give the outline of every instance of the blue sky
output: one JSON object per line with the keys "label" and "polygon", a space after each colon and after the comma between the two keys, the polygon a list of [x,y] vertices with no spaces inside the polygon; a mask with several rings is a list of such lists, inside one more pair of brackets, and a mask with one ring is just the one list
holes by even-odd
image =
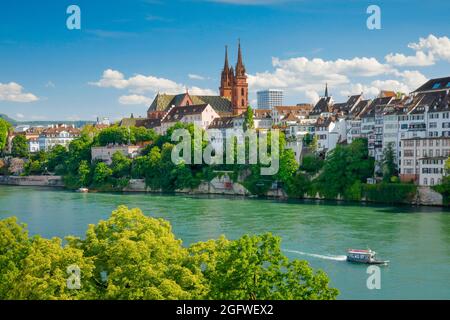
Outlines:
{"label": "blue sky", "polygon": [[[347,95],[363,91],[367,97],[374,96],[379,89],[412,90],[428,78],[450,76],[450,23],[448,17],[450,2],[438,0],[416,1],[401,0],[379,1],[349,0],[215,0],[186,0],[174,1],[152,0],[74,0],[32,1],[17,0],[0,3],[0,112],[20,120],[93,120],[97,115],[116,119],[131,114],[144,116],[148,104],[157,92],[183,92],[187,86],[191,93],[213,94],[217,92],[225,45],[229,45],[231,63],[235,64],[238,37],[241,41],[250,85],[250,99],[254,105],[255,91],[264,88],[280,88],[286,91],[286,104],[314,101],[323,91],[324,84],[329,82],[330,90],[337,102],[344,101]],[[81,7],[81,30],[67,30],[66,25],[66,9],[71,3]],[[371,3],[381,7],[382,30],[369,30],[366,26],[367,8]]]}

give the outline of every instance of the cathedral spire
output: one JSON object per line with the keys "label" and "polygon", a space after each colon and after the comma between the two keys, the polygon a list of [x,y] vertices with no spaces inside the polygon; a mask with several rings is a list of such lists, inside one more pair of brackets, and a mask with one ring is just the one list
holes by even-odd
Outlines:
{"label": "cathedral spire", "polygon": [[243,63],[241,46],[240,44],[240,40],[239,38],[238,45],[238,60],[236,66],[236,76],[241,76],[245,75],[245,67]]}
{"label": "cathedral spire", "polygon": [[228,56],[228,47],[226,44],[225,49],[225,55],[224,70],[228,70],[229,69]]}
{"label": "cathedral spire", "polygon": [[324,97],[327,98],[328,98],[328,85],[326,82],[325,93]]}
{"label": "cathedral spire", "polygon": [[225,56],[224,67],[221,74],[221,84],[219,90],[220,90],[220,94],[222,97],[226,97],[230,99],[231,99],[232,91],[232,84],[234,75],[232,70],[233,69],[229,67],[228,56],[228,46],[225,46]]}

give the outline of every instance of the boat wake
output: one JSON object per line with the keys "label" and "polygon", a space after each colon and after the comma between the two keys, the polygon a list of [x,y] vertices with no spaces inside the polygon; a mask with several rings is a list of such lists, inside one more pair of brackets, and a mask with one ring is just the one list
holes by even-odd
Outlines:
{"label": "boat wake", "polygon": [[346,261],[347,257],[344,255],[331,256],[329,255],[323,255],[311,253],[301,252],[303,251],[291,250],[286,249],[282,251],[284,251],[297,254],[302,255],[313,257],[321,259],[337,261]]}

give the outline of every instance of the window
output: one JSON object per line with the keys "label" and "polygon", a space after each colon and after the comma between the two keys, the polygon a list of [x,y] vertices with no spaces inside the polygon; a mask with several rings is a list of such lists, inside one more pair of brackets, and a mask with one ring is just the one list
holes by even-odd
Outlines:
{"label": "window", "polygon": [[450,88],[450,82],[448,82],[446,86],[448,88]]}
{"label": "window", "polygon": [[432,89],[437,89],[442,85],[439,83],[437,83],[433,85]]}
{"label": "window", "polygon": [[413,157],[414,155],[414,150],[404,150],[404,157]]}

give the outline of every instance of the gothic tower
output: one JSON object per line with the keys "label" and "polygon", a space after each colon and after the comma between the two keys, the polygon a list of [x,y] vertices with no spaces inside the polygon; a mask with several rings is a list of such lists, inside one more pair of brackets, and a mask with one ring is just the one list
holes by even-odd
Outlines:
{"label": "gothic tower", "polygon": [[243,63],[240,41],[239,40],[238,51],[238,59],[235,70],[235,74],[232,89],[232,97],[233,115],[239,115],[246,111],[248,104],[248,86],[246,72],[245,67]]}
{"label": "gothic tower", "polygon": [[220,91],[220,96],[223,97],[227,98],[231,100],[232,98],[232,87],[234,79],[234,73],[233,69],[229,67],[228,60],[228,54],[227,45],[225,48],[225,61],[221,76],[221,84],[219,89]]}

